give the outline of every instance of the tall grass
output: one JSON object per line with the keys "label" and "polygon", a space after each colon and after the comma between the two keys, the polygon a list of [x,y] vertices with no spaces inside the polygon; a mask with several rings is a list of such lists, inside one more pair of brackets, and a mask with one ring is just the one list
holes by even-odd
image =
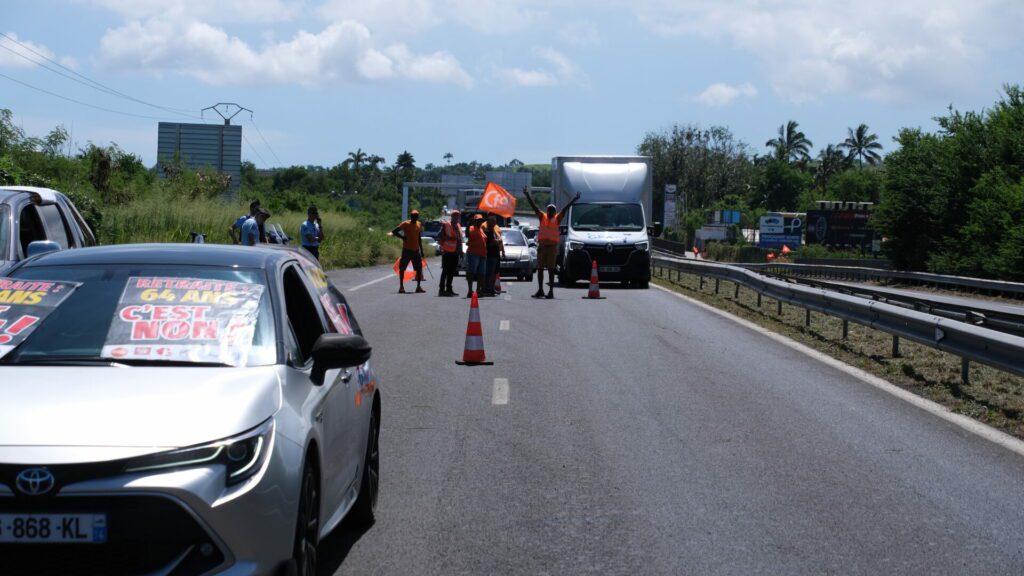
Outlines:
{"label": "tall grass", "polygon": [[[206,242],[230,244],[228,229],[235,220],[248,210],[242,204],[209,197],[183,198],[158,190],[126,203],[104,207],[100,241],[105,244],[157,242],[190,242],[190,232],[207,234]],[[360,216],[322,208],[320,212],[326,240],[321,248],[321,263],[328,268],[363,266],[389,262],[397,259],[400,253],[400,241],[388,236],[384,230],[370,230]],[[279,224],[293,240],[292,244],[299,244],[299,227],[306,217],[305,212],[287,211],[273,214],[268,223]]]}

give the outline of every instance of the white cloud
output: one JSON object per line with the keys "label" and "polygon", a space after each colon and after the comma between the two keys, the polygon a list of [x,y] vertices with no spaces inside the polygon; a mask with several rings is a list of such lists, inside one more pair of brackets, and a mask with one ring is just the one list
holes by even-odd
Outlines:
{"label": "white cloud", "polygon": [[695,101],[709,107],[722,107],[727,106],[740,96],[747,98],[751,98],[757,95],[757,90],[752,84],[748,83],[738,86],[734,86],[724,83],[714,83],[707,87],[702,93],[695,97]]}
{"label": "white cloud", "polygon": [[365,24],[375,35],[380,34],[391,36],[413,33],[436,26],[443,21],[434,2],[430,0],[328,0],[316,10],[320,17],[331,22],[353,20]]}
{"label": "white cloud", "polygon": [[290,20],[301,13],[303,8],[304,0],[219,0],[215,2],[187,0],[77,0],[105,8],[132,20],[143,20],[154,17],[173,18],[188,18],[213,23],[246,21],[265,22],[278,22]]}
{"label": "white cloud", "polygon": [[562,53],[550,47],[539,47],[534,49],[535,56],[546,63],[545,69],[525,69],[517,67],[501,68],[497,70],[497,76],[511,85],[526,87],[534,87],[549,86],[561,84],[575,84],[583,86],[588,86],[588,79],[569,58]]}
{"label": "white cloud", "polygon": [[546,22],[549,16],[545,6],[551,3],[535,0],[442,0],[441,4],[446,17],[459,22],[477,31],[495,35],[509,35],[527,31]]}
{"label": "white cloud", "polygon": [[307,86],[326,84],[394,79],[456,84],[468,87],[473,81],[455,57],[444,51],[422,54],[413,53],[404,43],[379,47],[369,29],[357,21],[344,21],[331,24],[319,33],[300,31],[287,41],[269,42],[259,49],[215,26],[201,21],[160,18],[151,18],[145,21],[132,21],[119,28],[107,31],[100,43],[99,63],[109,69],[156,74],[167,73],[186,75],[212,85],[244,85],[296,83]]}
{"label": "white cloud", "polygon": [[45,46],[27,40],[21,39],[13,32],[4,33],[12,39],[0,37],[0,68],[31,68],[37,66],[37,62],[46,62],[38,55],[42,55],[52,60],[57,59],[53,52]]}
{"label": "white cloud", "polygon": [[589,20],[574,20],[564,25],[559,32],[558,36],[560,40],[569,44],[579,47],[589,47],[601,43],[602,39],[600,32],[596,24]]}
{"label": "white cloud", "polygon": [[740,0],[729,2],[694,0],[683,3],[672,0],[638,0],[637,9],[639,21],[656,33],[667,36],[685,35],[727,41],[749,54],[762,67],[774,90],[789,101],[801,102],[839,93],[883,100],[907,100],[927,94],[948,95],[964,88],[987,61],[984,55],[997,46],[1013,43],[1024,13],[1020,0],[865,0],[855,3],[821,2],[817,0],[764,1]]}

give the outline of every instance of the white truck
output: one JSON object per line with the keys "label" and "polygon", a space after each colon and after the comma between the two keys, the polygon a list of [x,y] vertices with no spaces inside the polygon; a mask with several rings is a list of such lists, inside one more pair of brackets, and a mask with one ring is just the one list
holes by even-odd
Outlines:
{"label": "white truck", "polygon": [[650,276],[650,239],[660,233],[660,223],[652,222],[652,159],[644,156],[559,156],[552,159],[552,202],[560,209],[579,192],[581,196],[562,222],[559,248],[558,271],[560,283],[565,286],[590,278],[592,262],[597,261],[600,280],[605,281],[619,281],[628,286],[648,288]]}

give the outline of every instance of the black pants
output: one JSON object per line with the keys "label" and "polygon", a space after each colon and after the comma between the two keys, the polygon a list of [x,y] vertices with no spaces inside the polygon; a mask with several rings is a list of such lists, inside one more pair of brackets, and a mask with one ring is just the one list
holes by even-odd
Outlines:
{"label": "black pants", "polygon": [[423,277],[422,270],[422,261],[418,250],[410,249],[403,249],[399,265],[401,272],[404,278],[404,272],[411,262],[416,273],[416,278],[417,284],[422,281]]}
{"label": "black pants", "polygon": [[459,255],[457,252],[444,252],[442,255],[442,268],[440,276],[439,289],[444,290],[453,291],[453,279],[457,274]]}
{"label": "black pants", "polygon": [[314,256],[315,259],[319,260],[320,251],[318,246],[303,246],[304,249]]}

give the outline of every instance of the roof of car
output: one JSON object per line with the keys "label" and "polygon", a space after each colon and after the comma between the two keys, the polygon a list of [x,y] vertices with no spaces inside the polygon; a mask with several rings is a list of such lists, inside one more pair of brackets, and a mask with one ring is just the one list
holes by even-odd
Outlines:
{"label": "roof of car", "polygon": [[21,194],[33,194],[40,200],[46,203],[53,203],[60,192],[47,188],[24,186],[2,186],[0,189],[0,202],[6,202]]}
{"label": "roof of car", "polygon": [[235,266],[243,268],[270,269],[275,262],[294,257],[297,248],[268,245],[255,247],[213,244],[126,244],[90,247],[46,253],[26,261],[24,267],[134,264],[216,266]]}

